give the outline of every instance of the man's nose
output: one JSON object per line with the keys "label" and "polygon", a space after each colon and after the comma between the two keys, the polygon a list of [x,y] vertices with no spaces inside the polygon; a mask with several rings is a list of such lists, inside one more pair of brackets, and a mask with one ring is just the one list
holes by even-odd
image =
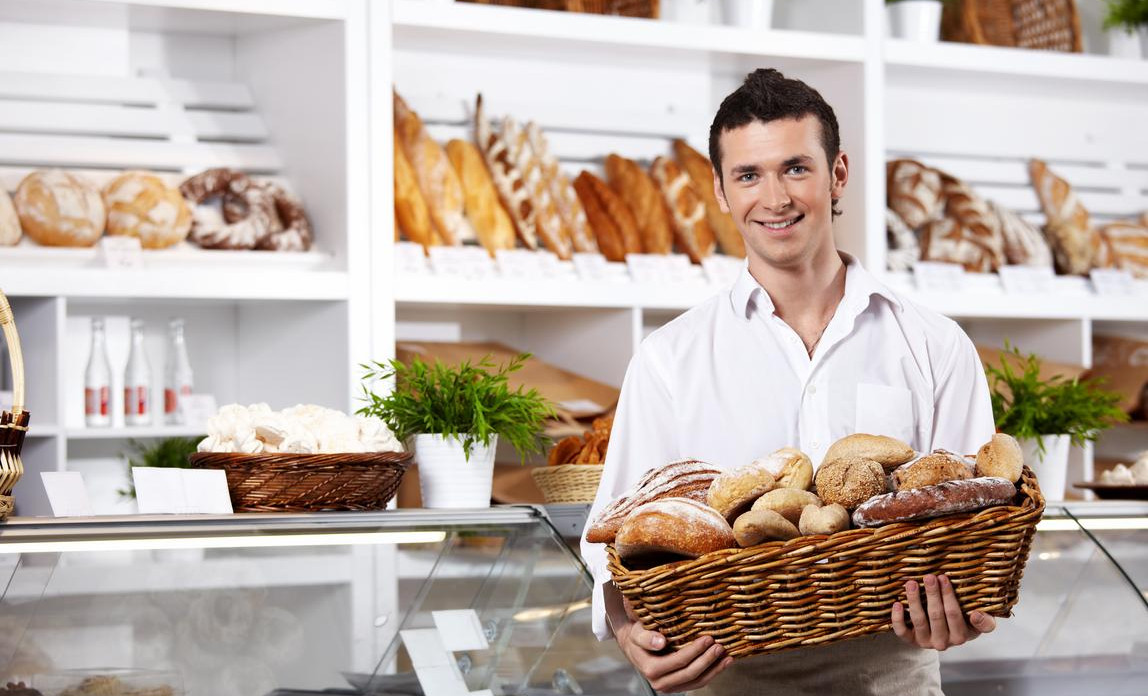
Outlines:
{"label": "man's nose", "polygon": [[763,189],[761,199],[762,205],[770,210],[778,211],[788,207],[791,201],[786,190],[785,183],[775,177],[765,177],[763,181]]}

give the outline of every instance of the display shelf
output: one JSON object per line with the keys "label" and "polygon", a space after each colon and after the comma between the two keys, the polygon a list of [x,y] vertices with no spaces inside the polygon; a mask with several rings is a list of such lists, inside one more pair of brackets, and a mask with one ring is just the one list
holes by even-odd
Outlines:
{"label": "display shelf", "polygon": [[133,427],[101,428],[68,428],[65,432],[66,439],[75,441],[86,440],[147,439],[177,437],[196,437],[204,435],[205,428],[201,427],[177,426],[137,426]]}
{"label": "display shelf", "polygon": [[347,273],[339,271],[308,272],[303,280],[298,271],[279,269],[261,269],[257,266],[243,270],[216,270],[208,272],[183,268],[171,269],[137,269],[113,271],[106,269],[72,269],[52,272],[24,267],[2,269],[5,292],[13,296],[51,296],[105,298],[133,298],[260,300],[345,300],[349,296],[350,279]]}

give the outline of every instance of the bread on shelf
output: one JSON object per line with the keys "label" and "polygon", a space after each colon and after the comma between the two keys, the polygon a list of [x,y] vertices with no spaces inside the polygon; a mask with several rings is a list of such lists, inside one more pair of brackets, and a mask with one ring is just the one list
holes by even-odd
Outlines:
{"label": "bread on shelf", "polygon": [[702,259],[713,254],[716,246],[714,233],[706,219],[705,207],[702,198],[690,178],[674,160],[664,157],[657,157],[651,167],[651,172],[660,189],[670,211],[678,247],[688,255],[692,263],[701,263]]}
{"label": "bread on shelf", "polygon": [[480,244],[492,255],[499,249],[513,249],[516,245],[516,236],[513,223],[500,201],[499,197],[481,154],[475,144],[459,139],[452,139],[446,145],[447,155],[461,182],[465,200],[465,213],[473,228]]}
{"label": "bread on shelf", "polygon": [[707,222],[716,236],[718,245],[723,254],[739,258],[746,257],[744,241],[730,214],[722,212],[713,187],[713,169],[710,159],[696,150],[683,140],[675,139],[672,144],[675,156],[680,166],[689,176],[704,202]]}
{"label": "bread on shelf", "polygon": [[604,181],[587,171],[583,171],[574,181],[574,187],[584,208],[600,252],[610,261],[623,262],[627,253],[639,253],[643,251],[636,221],[627,205],[622,201]]}
{"label": "bread on shelf", "polygon": [[1028,164],[1031,181],[1047,219],[1045,233],[1052,249],[1058,271],[1065,274],[1086,275],[1092,267],[1093,249],[1090,215],[1068,183],[1053,173],[1043,160],[1034,159]]}
{"label": "bread on shelf", "polygon": [[7,191],[0,188],[0,246],[13,246],[19,243],[22,237],[22,231],[17,213],[11,198]]}
{"label": "bread on shelf", "polygon": [[76,247],[90,247],[97,243],[105,231],[106,210],[99,190],[85,177],[56,169],[33,172],[24,177],[12,198],[23,234],[35,242],[45,246]]}
{"label": "bread on shelf", "polygon": [[560,170],[557,160],[550,151],[549,144],[540,127],[535,122],[529,122],[526,128],[527,136],[534,154],[539,162],[541,171],[550,188],[551,195],[568,234],[574,252],[583,253],[594,253],[598,251],[597,243],[583,207],[571,180]]}
{"label": "bread on shelf", "polygon": [[421,244],[424,248],[441,244],[441,239],[437,233],[431,220],[429,208],[418,185],[416,174],[399,142],[397,130],[393,149],[395,212],[397,227],[410,241]]}
{"label": "bread on shelf", "polygon": [[611,188],[626,204],[632,212],[642,240],[642,247],[645,253],[656,254],[668,254],[672,252],[674,236],[668,208],[658,186],[644,170],[634,161],[616,154],[608,154],[605,163],[606,179]]}

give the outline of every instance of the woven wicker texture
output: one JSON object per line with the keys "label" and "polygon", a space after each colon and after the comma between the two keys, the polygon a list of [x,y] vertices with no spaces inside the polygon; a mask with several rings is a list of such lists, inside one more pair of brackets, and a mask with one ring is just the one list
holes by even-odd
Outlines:
{"label": "woven wicker texture", "polygon": [[545,466],[535,467],[531,473],[536,484],[543,494],[546,503],[581,503],[592,502],[596,494],[603,467],[599,465],[587,465],[569,464],[567,465]]}
{"label": "woven wicker texture", "polygon": [[0,506],[0,521],[4,521],[13,510],[13,502],[10,496],[15,485],[22,478],[24,471],[21,452],[30,420],[30,413],[24,409],[25,379],[21,345],[13,314],[7,296],[0,290],[0,325],[7,345],[13,380],[12,410],[0,412],[0,498],[4,499]]}
{"label": "woven wicker texture", "polygon": [[14,500],[12,496],[1,495],[0,498],[0,520],[6,519],[12,512],[14,508]]}
{"label": "woven wicker texture", "polygon": [[258,512],[281,511],[300,512],[324,510],[381,510],[395,493],[412,456],[408,453],[383,452],[379,453],[292,454],[195,453],[188,459],[194,468],[225,470],[233,509],[237,512]]}
{"label": "woven wicker texture", "polygon": [[647,18],[657,18],[659,14],[659,0],[460,0],[477,4],[523,7],[533,9],[553,10]]}
{"label": "woven wicker texture", "polygon": [[932,573],[947,573],[965,612],[979,610],[1001,618],[1008,615],[1018,599],[1019,584],[1044,503],[1032,471],[1025,467],[1015,504],[916,523],[897,523],[878,528],[850,530],[831,535],[805,536],[786,542],[772,542],[744,549],[729,549],[643,571],[624,569],[612,545],[608,547],[608,565],[617,586],[645,627],[660,632],[678,649],[700,635],[710,635],[734,657],[767,654],[795,648],[820,645],[891,630],[892,603],[905,600],[903,582]]}
{"label": "woven wicker texture", "polygon": [[979,44],[1074,52],[1082,52],[1082,40],[1079,17],[1074,0],[959,0],[958,2],[945,4],[942,22],[942,35],[945,40]]}

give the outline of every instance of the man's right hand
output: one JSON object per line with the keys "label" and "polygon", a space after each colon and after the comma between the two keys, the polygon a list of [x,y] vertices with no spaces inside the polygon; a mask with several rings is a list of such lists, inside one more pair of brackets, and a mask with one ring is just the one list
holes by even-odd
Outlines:
{"label": "man's right hand", "polygon": [[631,620],[614,630],[617,643],[627,658],[650,683],[653,688],[660,692],[676,692],[691,691],[703,687],[730,665],[734,659],[725,656],[724,648],[708,636],[700,637],[678,651],[665,651],[666,641],[662,634],[644,629],[638,622]]}

